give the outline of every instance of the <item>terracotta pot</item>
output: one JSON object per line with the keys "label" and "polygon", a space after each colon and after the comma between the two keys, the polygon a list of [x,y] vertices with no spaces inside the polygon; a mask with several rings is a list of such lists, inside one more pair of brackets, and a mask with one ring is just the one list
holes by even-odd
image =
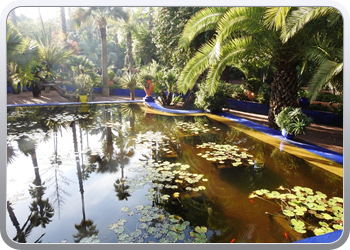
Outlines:
{"label": "terracotta pot", "polygon": [[153,81],[149,80],[147,81],[151,81],[148,86],[148,89],[146,86],[144,89],[146,93],[146,97],[152,97],[152,93],[153,93],[154,86],[151,82]]}
{"label": "terracotta pot", "polygon": [[114,84],[114,83],[111,79],[110,81],[108,81],[109,86],[115,85]]}

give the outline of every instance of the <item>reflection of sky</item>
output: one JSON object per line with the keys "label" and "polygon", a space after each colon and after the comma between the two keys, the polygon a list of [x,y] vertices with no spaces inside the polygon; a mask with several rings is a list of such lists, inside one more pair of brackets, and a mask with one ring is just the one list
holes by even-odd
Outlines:
{"label": "reflection of sky", "polygon": [[[58,215],[58,208],[54,206],[55,214],[51,222],[46,227],[46,229],[34,228],[27,239],[29,243],[36,240],[45,232],[43,242],[59,242],[63,240],[67,240],[67,242],[73,242],[73,235],[79,232],[75,229],[74,224],[79,224],[83,218],[82,211],[81,195],[79,191],[79,185],[76,166],[72,133],[70,129],[67,131],[62,129],[62,134],[58,132],[58,153],[62,162],[59,169],[64,177],[69,179],[69,185],[61,184],[58,186],[71,196],[62,194],[65,200],[65,203],[60,211],[60,219]],[[144,205],[150,203],[143,198],[149,187],[147,186],[141,190],[137,190],[131,194],[127,201],[119,201],[114,188],[114,184],[116,180],[121,178],[121,172],[119,167],[116,173],[92,173],[87,181],[83,181],[84,189],[85,209],[86,219],[91,219],[97,227],[100,232],[101,238],[101,242],[116,241],[115,233],[107,227],[109,225],[116,222],[121,218],[127,215],[121,211],[122,207],[129,206],[131,209],[140,204]],[[33,200],[28,191],[28,189],[35,177],[31,156],[26,157],[18,149],[17,142],[11,143],[16,150],[18,156],[14,159],[13,163],[8,165],[7,172],[7,193],[9,198],[13,204],[14,212],[21,226],[23,226],[30,213],[29,206]],[[46,141],[42,141],[37,145],[36,152],[38,159],[39,172],[42,182],[46,188],[44,199],[48,198],[52,203],[55,186],[54,179],[48,182],[48,178],[52,177],[54,173],[54,169],[50,162],[54,152],[54,145],[53,137]],[[87,139],[92,152],[101,152],[101,148],[100,135],[95,136],[89,135],[88,140],[85,132],[82,132],[82,138],[77,128],[78,147],[81,151],[81,138],[83,141],[83,153],[87,148]],[[127,170],[141,158],[141,151],[137,151],[134,156],[124,168],[124,178],[133,178],[136,174]],[[9,237],[12,238],[16,235],[16,231],[7,215],[8,231]],[[131,226],[130,230],[133,231],[136,225],[130,220],[137,220],[137,216],[125,218],[129,221],[127,226]],[[87,157],[83,155],[83,163],[87,164]],[[113,146],[117,151],[117,145]]]}

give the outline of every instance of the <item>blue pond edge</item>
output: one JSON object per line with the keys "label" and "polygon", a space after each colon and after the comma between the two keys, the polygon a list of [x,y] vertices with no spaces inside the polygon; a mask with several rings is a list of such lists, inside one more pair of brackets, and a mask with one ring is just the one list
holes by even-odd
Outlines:
{"label": "blue pond edge", "polygon": [[[215,114],[226,118],[238,123],[242,124],[246,126],[264,133],[276,138],[282,141],[282,144],[284,140],[289,143],[302,148],[311,152],[338,163],[343,165],[343,155],[327,149],[318,146],[313,144],[306,144],[302,142],[299,142],[292,140],[285,139],[281,134],[281,132],[234,115],[226,112],[217,112]],[[144,98],[144,100],[122,101],[89,102],[86,104],[97,104],[124,103],[144,103],[148,106],[154,109],[164,112],[178,114],[184,114],[205,113],[201,110],[177,110],[169,109],[165,108],[158,104],[153,100]],[[333,232],[296,241],[291,243],[333,243],[339,239],[343,233],[343,230],[338,230]],[[74,105],[80,105],[80,103],[74,102],[67,102],[63,103],[55,103],[33,104],[11,104],[7,105],[8,107],[29,106],[41,106]]]}
{"label": "blue pond edge", "polygon": [[338,230],[333,232],[324,234],[323,235],[315,236],[303,239],[298,241],[292,242],[293,243],[333,243],[340,239],[343,233],[343,230]]}

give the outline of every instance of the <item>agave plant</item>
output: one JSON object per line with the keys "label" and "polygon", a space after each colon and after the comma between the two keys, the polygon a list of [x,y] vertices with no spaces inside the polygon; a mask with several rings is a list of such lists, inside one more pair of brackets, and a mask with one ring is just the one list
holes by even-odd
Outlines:
{"label": "agave plant", "polygon": [[135,99],[135,88],[137,84],[137,75],[132,73],[127,73],[121,77],[120,82],[122,87],[127,88],[130,90],[130,99],[133,100]]}

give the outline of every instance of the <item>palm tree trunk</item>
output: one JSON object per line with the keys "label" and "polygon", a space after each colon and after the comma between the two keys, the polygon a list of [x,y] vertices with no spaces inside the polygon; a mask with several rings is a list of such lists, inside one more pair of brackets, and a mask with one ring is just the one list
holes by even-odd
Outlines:
{"label": "palm tree trunk", "polygon": [[67,42],[67,28],[66,24],[65,11],[64,7],[61,7],[60,9],[61,19],[62,31],[64,35],[64,41]]}
{"label": "palm tree trunk", "polygon": [[135,100],[135,89],[134,88],[130,88],[130,100]]}
{"label": "palm tree trunk", "polygon": [[127,53],[125,57],[125,61],[124,66],[129,67],[133,66],[134,65],[134,61],[132,55],[132,36],[131,32],[128,32],[127,37]]}
{"label": "palm tree trunk", "polygon": [[275,75],[274,79],[271,85],[270,107],[268,115],[269,126],[275,129],[279,129],[275,121],[275,116],[281,111],[282,107],[297,107],[297,93],[298,89],[297,80],[297,73],[296,68],[287,61],[282,62],[285,66],[280,67],[277,71]]}
{"label": "palm tree trunk", "polygon": [[108,77],[107,72],[107,50],[106,31],[106,25],[102,25],[99,27],[100,31],[101,40],[102,50],[102,66],[101,64],[102,70],[102,90],[101,95],[104,96],[108,96],[110,95],[109,90],[108,80],[107,77]]}

